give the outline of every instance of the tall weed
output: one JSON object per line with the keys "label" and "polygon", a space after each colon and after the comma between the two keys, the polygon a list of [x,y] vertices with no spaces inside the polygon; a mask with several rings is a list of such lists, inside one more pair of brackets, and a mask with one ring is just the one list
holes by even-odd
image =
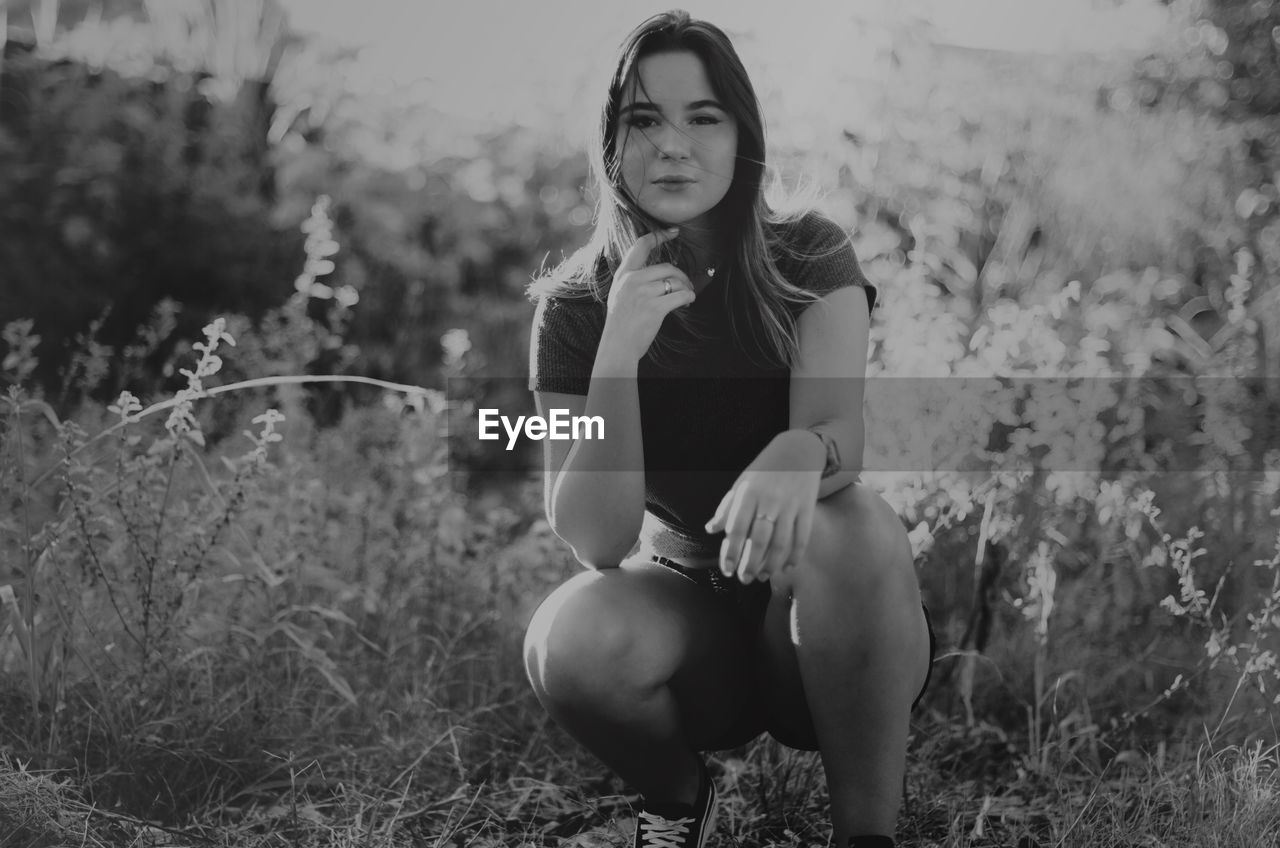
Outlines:
{"label": "tall weed", "polygon": [[[6,327],[8,392],[1,472],[7,484],[3,543],[8,564],[0,582],[0,675],[5,749],[27,762],[78,774],[93,799],[162,818],[279,790],[279,775],[309,774],[296,791],[325,792],[324,763],[366,773],[393,770],[402,782],[517,766],[501,721],[481,735],[477,715],[503,713],[511,729],[521,725],[518,626],[501,613],[520,614],[545,574],[549,532],[507,507],[475,513],[453,487],[442,438],[443,393],[336,374],[307,375],[308,363],[328,350],[347,357],[341,329],[355,292],[319,281],[332,270],[333,242],[321,202],[308,223],[308,260],[294,298],[255,330],[241,319],[215,320],[191,347],[195,361],[177,368],[186,385],[147,405],[126,390],[105,410],[88,403],[67,419],[16,385],[35,370],[33,328],[28,321]],[[353,380],[392,391],[382,405],[349,410],[332,430],[311,425],[299,385]],[[240,370],[265,374],[217,386],[233,345]],[[254,408],[238,398],[265,389],[287,410]],[[376,739],[385,745],[373,759],[357,755]],[[525,556],[510,544],[522,536],[535,545]]]}

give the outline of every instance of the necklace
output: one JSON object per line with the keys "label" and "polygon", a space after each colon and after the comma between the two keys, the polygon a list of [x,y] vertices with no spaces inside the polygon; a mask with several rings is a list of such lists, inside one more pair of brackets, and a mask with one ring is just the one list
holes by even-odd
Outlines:
{"label": "necklace", "polygon": [[708,280],[714,279],[719,271],[722,264],[722,257],[718,256],[716,252],[709,251],[710,255],[703,261],[699,262],[699,251],[693,251],[690,256],[690,263],[695,269],[700,267]]}

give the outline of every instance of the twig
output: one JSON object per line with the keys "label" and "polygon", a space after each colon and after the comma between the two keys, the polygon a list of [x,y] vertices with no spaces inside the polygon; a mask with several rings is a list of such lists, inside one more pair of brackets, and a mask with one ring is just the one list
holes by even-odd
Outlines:
{"label": "twig", "polygon": [[[99,432],[67,454],[65,459],[69,459],[92,444],[124,427],[128,424],[162,411],[172,408],[185,401],[210,397],[237,390],[260,387],[314,383],[353,383],[374,386],[415,396],[427,396],[432,390],[419,386],[395,383],[361,376],[319,375],[287,375],[289,376],[255,378],[208,389],[190,398],[172,398],[155,404]],[[46,480],[57,469],[56,465],[40,474],[29,488],[34,488]]]}
{"label": "twig", "polygon": [[215,845],[216,841],[204,835],[187,830],[166,826],[162,824],[133,816],[101,809],[96,806],[83,804],[73,801],[71,805],[79,807],[87,817],[97,816],[119,822],[124,822],[137,826],[150,828],[189,839],[194,839],[209,845]]}
{"label": "twig", "polygon": [[29,498],[26,494],[33,487],[26,483],[25,456],[20,404],[15,399],[11,400],[13,414],[20,489],[24,492],[22,499],[22,514],[24,538],[23,550],[26,578],[23,582],[23,609],[21,614],[28,633],[28,675],[31,694],[32,730],[37,735],[40,731],[40,685],[37,661],[37,645],[35,625],[36,578],[34,564],[31,555],[32,536],[30,527]]}

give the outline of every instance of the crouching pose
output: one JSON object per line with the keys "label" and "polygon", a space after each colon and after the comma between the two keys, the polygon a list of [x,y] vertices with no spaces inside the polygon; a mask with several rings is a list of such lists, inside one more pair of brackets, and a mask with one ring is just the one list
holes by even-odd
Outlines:
{"label": "crouching pose", "polygon": [[728,37],[716,26],[674,11],[643,22],[623,43],[591,152],[599,208],[591,241],[531,289],[537,303],[531,346],[531,386],[542,415],[554,408],[603,420],[605,437],[545,442],[545,507],[552,526],[587,569],[556,589],[535,613],[526,640],[527,670],[538,698],[554,719],[642,795],[636,846],[702,846],[713,825],[717,792],[700,752],[737,747],[766,731],[786,746],[821,751],[836,846],[891,846],[901,798],[910,708],[928,680],[932,640],[903,526],[889,505],[858,481],[864,440],[862,409],[870,310],[876,298],[841,227],[814,212],[783,215],[766,205],[763,124],[754,89]]}

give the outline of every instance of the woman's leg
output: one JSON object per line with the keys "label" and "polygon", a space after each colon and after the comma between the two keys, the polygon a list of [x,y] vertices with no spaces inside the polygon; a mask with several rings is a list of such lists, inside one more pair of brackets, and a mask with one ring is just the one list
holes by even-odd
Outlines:
{"label": "woman's leg", "polygon": [[785,744],[820,749],[830,793],[835,845],[844,848],[850,835],[894,835],[903,786],[910,707],[923,684],[928,666],[929,640],[909,543],[901,522],[888,504],[862,485],[853,485],[820,502],[805,560],[792,571],[791,599],[779,592],[771,599],[762,634],[761,657],[766,678],[765,689],[775,726],[770,731]]}
{"label": "woman's leg", "polygon": [[534,614],[525,641],[526,667],[537,697],[556,721],[649,800],[693,803],[698,789],[699,770],[695,752],[712,746],[719,735],[740,716],[753,680],[751,635],[727,602],[673,570],[638,560],[620,568],[580,573],[555,590]]}

